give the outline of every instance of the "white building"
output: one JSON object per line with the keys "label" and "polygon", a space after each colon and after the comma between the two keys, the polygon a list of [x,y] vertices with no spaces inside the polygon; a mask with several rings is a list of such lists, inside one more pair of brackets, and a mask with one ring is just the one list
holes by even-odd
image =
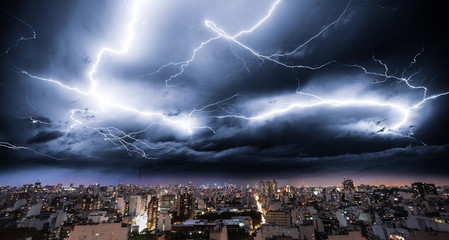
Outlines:
{"label": "white building", "polygon": [[157,229],[160,231],[170,231],[172,226],[171,223],[171,214],[167,213],[169,212],[162,211],[164,212],[160,212],[157,219]]}
{"label": "white building", "polygon": [[39,204],[36,204],[32,206],[31,207],[27,213],[26,217],[29,218],[29,217],[38,216],[40,214],[42,207],[43,204],[41,203],[37,203]]}
{"label": "white building", "polygon": [[76,225],[73,231],[70,232],[68,240],[77,240],[81,239],[86,240],[127,240],[128,238],[129,227],[122,227],[122,223],[104,223],[106,224],[90,225]]}
{"label": "white building", "polygon": [[125,213],[126,205],[125,201],[123,197],[118,197],[116,200],[116,209],[118,209],[123,216]]}
{"label": "white building", "polygon": [[140,215],[141,205],[141,196],[137,195],[133,195],[130,197],[129,206],[129,215],[131,216],[135,216]]}
{"label": "white building", "polygon": [[106,216],[107,211],[96,211],[98,212],[93,212],[89,213],[88,218],[88,220],[94,223],[100,223],[107,222],[109,218],[109,217]]}

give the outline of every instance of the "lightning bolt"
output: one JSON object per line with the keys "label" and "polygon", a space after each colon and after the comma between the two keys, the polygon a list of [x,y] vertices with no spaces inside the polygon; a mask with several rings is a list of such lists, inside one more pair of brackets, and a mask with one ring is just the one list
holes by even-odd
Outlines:
{"label": "lightning bolt", "polygon": [[380,77],[384,79],[383,81],[377,81],[373,82],[374,84],[383,82],[387,80],[395,80],[399,83],[403,83],[409,88],[415,90],[422,90],[422,97],[421,101],[420,101],[409,108],[410,110],[420,108],[421,105],[430,100],[435,99],[439,97],[444,96],[449,94],[449,92],[444,92],[428,96],[427,97],[428,92],[428,88],[424,86],[416,86],[411,83],[413,78],[421,72],[419,71],[414,72],[407,77],[405,77],[407,70],[411,68],[417,61],[417,57],[422,54],[424,50],[423,49],[418,53],[416,54],[410,64],[405,68],[400,76],[389,74],[389,69],[386,63],[379,59],[378,60],[375,56],[371,56],[373,60],[383,67],[384,72],[376,72],[367,70],[364,66],[359,65],[355,63],[351,65],[345,65],[348,66],[355,67],[361,69],[365,74]]}
{"label": "lightning bolt", "polygon": [[[125,4],[125,5],[130,12],[132,17],[127,27],[128,33],[127,38],[123,41],[121,49],[113,49],[108,47],[104,47],[97,53],[96,59],[88,73],[90,85],[88,89],[81,89],[69,86],[58,80],[37,76],[17,67],[13,66],[17,73],[23,74],[33,79],[48,82],[70,91],[73,91],[79,94],[93,96],[99,104],[99,111],[88,110],[84,109],[72,109],[70,116],[74,123],[71,127],[81,126],[95,131],[103,136],[105,140],[112,142],[115,146],[124,148],[129,154],[136,153],[140,154],[143,158],[154,159],[147,156],[146,152],[135,144],[136,142],[149,149],[155,150],[162,149],[159,147],[155,148],[132,136],[147,131],[153,124],[142,130],[128,134],[114,127],[109,127],[99,128],[90,126],[92,121],[85,123],[76,117],[87,113],[96,114],[103,112],[106,106],[117,108],[144,116],[160,118],[160,122],[155,124],[168,124],[175,125],[186,130],[189,134],[193,134],[193,129],[208,129],[215,132],[211,127],[205,126],[192,126],[192,117],[195,113],[203,111],[208,108],[233,98],[233,97],[211,104],[199,109],[193,109],[185,120],[175,120],[166,116],[160,112],[143,111],[133,107],[121,104],[109,99],[104,98],[98,90],[98,84],[95,75],[103,57],[106,53],[117,54],[124,54],[128,52],[129,47],[136,35],[134,31],[135,26],[138,22],[138,17],[136,13],[140,1],[135,1],[133,6],[130,8]],[[197,52],[211,41],[221,38],[223,36],[217,36],[201,43],[198,48],[194,49],[192,57],[186,61],[178,62],[171,62],[161,67],[158,72],[169,66],[181,66],[181,72],[172,76],[165,82],[168,87],[168,82],[180,75],[189,64],[195,57]],[[250,29],[239,32],[235,37],[252,32],[270,17],[276,6],[281,0],[277,0],[273,5],[266,16]]]}
{"label": "lightning bolt", "polygon": [[[393,78],[405,82],[409,88],[416,89],[422,89],[424,93],[423,100],[412,106],[404,106],[391,103],[387,103],[371,100],[353,100],[325,99],[316,95],[296,90],[298,94],[308,96],[313,98],[318,101],[310,104],[300,103],[294,103],[284,108],[279,109],[253,116],[244,116],[239,114],[217,115],[211,118],[238,118],[253,121],[264,120],[276,116],[285,114],[297,109],[312,108],[324,105],[335,107],[362,106],[371,107],[389,107],[396,110],[402,116],[401,120],[384,131],[384,128],[377,126],[376,132],[381,133],[389,133],[398,136],[412,138],[426,145],[421,141],[412,137],[412,132],[406,135],[396,132],[400,128],[409,120],[410,112],[429,100],[448,94],[447,92],[434,95],[427,97],[427,87],[410,85],[410,79],[418,73],[411,74],[407,79],[403,77],[407,71],[416,63],[416,58],[424,51],[422,51],[413,58],[408,67],[403,70],[402,77],[388,75],[388,68],[386,64],[373,57],[374,61],[380,63],[385,69],[385,73],[370,72],[360,65],[352,65],[364,70],[366,74],[380,76],[386,79]],[[271,7],[267,15],[251,28],[247,30],[243,30],[232,36],[221,29],[212,21],[208,20],[205,21],[205,25],[219,36],[207,40],[201,43],[199,47],[195,48],[190,59],[179,62],[171,62],[159,68],[154,74],[159,72],[167,67],[180,65],[180,71],[170,76],[166,81],[166,85],[169,86],[169,82],[183,73],[185,69],[194,59],[198,51],[212,41],[223,38],[243,48],[262,61],[269,61],[287,68],[297,68],[315,70],[322,68],[337,61],[332,60],[318,66],[300,65],[295,65],[284,63],[279,60],[280,57],[287,57],[296,53],[339,22],[346,14],[352,1],[349,2],[339,16],[329,24],[324,26],[320,31],[291,51],[280,54],[264,55],[258,52],[236,39],[241,35],[253,32],[271,16],[276,7],[281,1],[277,0]],[[195,109],[191,112],[190,117],[193,113],[203,111],[208,108],[216,106],[219,102],[205,106],[200,109]],[[231,47],[231,50],[237,58],[241,59],[241,57],[237,56]],[[211,127],[205,127],[208,128],[215,133]],[[246,64],[244,63],[248,71]]]}
{"label": "lightning bolt", "polygon": [[[191,121],[189,115],[189,121],[185,120],[178,120],[167,117],[162,112],[143,111],[133,107],[118,103],[113,100],[105,98],[98,89],[98,82],[95,76],[97,69],[101,62],[105,54],[126,54],[135,36],[134,28],[138,22],[137,10],[141,1],[136,0],[132,7],[128,7],[124,1],[125,5],[130,12],[132,17],[127,26],[127,38],[124,40],[120,49],[114,49],[107,47],[102,47],[96,56],[96,59],[88,73],[89,83],[88,89],[81,89],[67,85],[59,80],[37,76],[15,66],[13,67],[17,73],[23,74],[33,79],[50,83],[67,90],[75,92],[78,94],[93,97],[98,105],[99,111],[83,109],[72,109],[70,112],[70,117],[74,123],[71,128],[79,126],[92,130],[102,135],[106,141],[109,141],[119,148],[124,148],[129,154],[136,153],[147,159],[154,159],[147,154],[143,148],[154,150],[165,149],[169,147],[159,146],[152,146],[148,143],[135,137],[135,136],[148,130],[152,126],[156,124],[165,124],[174,125],[182,129],[186,129],[188,133],[192,134],[192,130],[197,127],[188,126]],[[112,126],[99,128],[90,125],[95,121],[84,122],[77,117],[80,115],[93,114],[98,114],[104,111],[106,107],[111,107],[138,114],[138,115],[160,119],[158,123],[151,124],[142,130],[128,133]],[[12,48],[18,46],[19,41],[34,39],[37,35],[32,26],[8,12],[12,16],[29,27],[33,30],[33,37],[27,38],[21,37],[14,46],[9,47],[5,52],[6,53]],[[16,150],[29,150],[43,156],[48,156],[27,147],[18,146],[4,142],[0,146]],[[34,119],[30,117],[31,122],[50,125],[49,123]]]}
{"label": "lightning bolt", "polygon": [[54,123],[43,121],[42,121],[38,119],[34,119],[34,118],[30,116],[29,119],[33,124],[40,124],[47,125],[51,126],[55,124]]}
{"label": "lightning bolt", "polygon": [[372,59],[380,65],[385,70],[382,72],[377,72],[366,70],[368,69],[358,64],[344,65],[361,69],[365,74],[383,78],[384,80],[378,81],[374,81],[373,84],[379,84],[391,79],[404,84],[408,88],[412,90],[422,90],[422,99],[416,103],[409,106],[376,100],[344,99],[327,99],[311,93],[300,91],[300,86],[298,80],[298,87],[296,91],[297,94],[309,97],[316,100],[315,102],[309,103],[304,103],[300,101],[292,103],[285,107],[262,113],[252,116],[246,116],[239,114],[229,114],[212,116],[212,118],[224,119],[225,118],[236,118],[251,121],[262,121],[287,114],[298,109],[302,109],[315,108],[320,106],[339,107],[358,107],[356,106],[379,108],[387,107],[395,110],[401,116],[400,120],[386,129],[386,127],[372,124],[376,133],[385,134],[390,134],[396,136],[408,138],[415,140],[426,146],[424,142],[414,137],[414,134],[411,127],[406,134],[401,133],[399,129],[403,128],[408,121],[412,111],[419,109],[426,102],[442,96],[449,95],[449,92],[443,92],[428,96],[428,88],[424,86],[418,86],[411,84],[412,80],[419,72],[419,71],[411,73],[407,78],[405,76],[407,72],[417,61],[417,57],[423,53],[423,48],[419,53],[415,55],[413,59],[408,66],[403,71],[401,76],[393,75],[389,74],[389,69],[387,64],[373,56]]}
{"label": "lightning bolt", "polygon": [[[162,66],[154,72],[150,74],[143,76],[155,75],[153,74],[159,73],[164,69],[171,66],[180,66],[180,70],[165,80],[167,86],[177,86],[183,82],[173,85],[169,85],[169,82],[181,75],[184,71],[186,67],[188,67],[191,62],[194,61],[198,51],[199,51],[205,46],[211,42],[218,39],[225,37],[224,35],[219,34],[218,36],[214,37],[202,42],[198,47],[193,50],[192,56],[188,59],[183,61],[175,62],[170,62]],[[280,0],[277,0],[271,7],[267,15],[256,23],[254,26],[247,30],[243,30],[233,36],[236,38],[244,34],[250,33],[256,29],[266,21],[272,14],[276,7],[280,2]],[[237,58],[242,59],[236,55],[231,47],[231,50]],[[207,23],[211,21],[206,20],[205,25],[209,27]],[[247,68],[245,62],[245,67]]]}
{"label": "lightning bolt", "polygon": [[[412,79],[418,72],[412,74],[408,77],[404,77],[409,69],[416,63],[417,59],[422,52],[418,53],[410,63],[403,71],[401,76],[391,75],[387,65],[380,60],[373,57],[373,60],[384,68],[385,72],[373,72],[358,64],[345,65],[361,69],[365,74],[383,78],[387,80],[393,79],[405,84],[408,88],[424,92],[421,101],[410,106],[372,100],[342,99],[330,99],[298,90],[296,94],[310,97],[316,101],[309,103],[295,102],[283,108],[250,116],[232,113],[221,107],[222,103],[229,101],[239,96],[238,94],[204,106],[200,108],[194,108],[188,115],[181,119],[168,116],[161,112],[155,111],[146,111],[120,103],[116,100],[105,97],[99,89],[99,80],[95,77],[102,60],[106,54],[126,54],[136,35],[134,30],[139,21],[137,12],[140,1],[136,0],[131,8],[124,4],[131,14],[131,18],[127,26],[127,36],[123,41],[120,49],[114,49],[107,47],[101,48],[96,55],[95,60],[88,72],[89,85],[85,90],[69,86],[58,80],[37,76],[15,66],[16,72],[27,76],[33,79],[53,84],[63,89],[82,95],[92,97],[98,105],[98,110],[82,109],[71,109],[70,116],[74,123],[70,128],[81,127],[94,131],[103,136],[104,140],[110,142],[118,148],[126,150],[129,155],[137,154],[144,158],[153,159],[146,151],[146,149],[153,150],[167,149],[167,147],[153,144],[148,140],[142,140],[136,136],[150,130],[154,125],[168,125],[183,129],[189,134],[193,134],[194,129],[207,129],[216,133],[212,127],[204,125],[196,124],[195,116],[206,112],[210,113],[215,111],[214,109],[218,108],[227,113],[223,115],[212,115],[211,118],[236,118],[251,121],[261,121],[289,113],[298,109],[307,109],[321,106],[340,107],[357,106],[376,107],[387,107],[393,109],[401,115],[401,119],[384,131],[382,127],[374,124],[378,133],[386,133],[415,139],[412,130],[407,134],[401,134],[398,130],[403,127],[409,120],[411,111],[418,109],[426,102],[448,94],[448,92],[427,96],[428,89],[423,86],[416,86],[411,83]],[[250,72],[243,58],[236,55],[232,47],[232,43],[247,51],[263,62],[267,61],[291,69],[300,69],[317,70],[336,62],[335,60],[331,60],[321,65],[314,66],[289,64],[281,60],[290,57],[337,24],[347,14],[351,1],[346,6],[339,16],[329,24],[324,26],[320,31],[291,51],[267,55],[260,53],[242,42],[238,38],[243,35],[252,33],[270,18],[281,1],[277,0],[271,6],[267,14],[254,25],[247,30],[243,30],[233,35],[227,33],[211,20],[205,20],[204,25],[218,35],[201,42],[199,46],[193,49],[191,57],[186,60],[168,63],[160,67],[154,72],[148,75],[157,74],[169,67],[179,67],[178,71],[165,80],[166,87],[176,86],[182,83],[171,85],[172,80],[182,75],[187,67],[192,63],[200,50],[211,42],[220,39],[226,39],[231,45],[231,50],[237,58],[243,61],[246,69]],[[104,111],[107,107],[121,110],[149,118],[154,121],[144,129],[128,133],[113,126],[103,127],[94,126],[95,120],[83,121],[82,116],[90,114],[95,115]],[[16,150],[29,150],[41,155],[46,156],[26,147],[18,146],[5,142],[1,142],[0,146]],[[12,15],[14,17],[32,29],[33,37],[26,38],[22,37],[12,46],[7,49],[6,53],[13,47],[17,47],[20,41],[36,38],[36,33],[30,25]],[[34,119],[30,118],[31,122],[45,124]]]}
{"label": "lightning bolt", "polygon": [[[235,94],[232,96],[219,101],[204,106],[198,109],[195,108],[190,112],[189,117],[188,125],[190,129],[190,125],[191,119],[194,114],[198,112],[203,112],[207,109],[218,106],[219,108],[219,104],[226,102],[230,100],[239,96],[240,96],[239,94]],[[200,126],[195,128],[200,129],[208,129],[212,131],[213,133],[217,133],[216,132],[212,127],[206,126]],[[223,107],[222,109],[224,110]]]}
{"label": "lightning bolt", "polygon": [[29,28],[32,32],[32,36],[26,37],[21,36],[16,40],[15,44],[10,46],[3,51],[0,55],[1,56],[8,54],[11,49],[16,48],[18,47],[20,42],[22,41],[26,41],[35,39],[37,38],[37,34],[35,30],[31,25],[27,23],[23,20],[14,15],[8,11],[4,10],[6,9],[1,9],[1,10],[9,15]]}
{"label": "lightning bolt", "polygon": [[38,155],[46,157],[57,160],[67,160],[67,158],[59,158],[49,155],[45,154],[28,147],[21,146],[17,146],[8,142],[0,142],[0,147],[8,148],[14,150],[27,150],[32,152]]}
{"label": "lightning bolt", "polygon": [[316,34],[301,44],[293,50],[282,54],[276,53],[269,56],[270,58],[277,57],[284,57],[295,54],[295,53],[299,51],[303,48],[308,44],[320,36],[330,28],[339,22],[343,17],[346,13],[349,7],[352,2],[352,0],[346,5],[346,7],[342,13],[340,14],[338,18],[329,24],[323,27],[321,31],[320,31]]}
{"label": "lightning bolt", "polygon": [[[87,89],[81,89],[67,85],[59,80],[37,76],[15,66],[12,66],[17,73],[26,75],[30,78],[50,83],[67,90],[75,92],[78,94],[93,97],[98,105],[99,110],[77,109],[70,110],[70,118],[75,123],[70,126],[71,129],[80,126],[94,131],[103,136],[103,139],[110,142],[118,148],[122,148],[126,150],[131,157],[133,153],[139,154],[142,158],[155,159],[149,155],[144,149],[155,150],[174,149],[166,146],[154,146],[148,142],[137,138],[136,135],[148,131],[152,126],[159,125],[170,125],[180,129],[184,129],[188,134],[192,134],[195,129],[209,129],[213,131],[213,129],[207,126],[193,126],[193,121],[192,116],[199,110],[195,109],[183,119],[175,119],[168,117],[162,112],[143,111],[134,107],[118,103],[112,99],[105,98],[98,89],[98,82],[95,77],[98,67],[101,63],[102,59],[106,53],[115,54],[126,54],[136,35],[134,30],[139,21],[137,13],[139,6],[140,0],[136,0],[132,7],[128,7],[125,2],[126,8],[130,11],[132,18],[127,26],[128,36],[123,42],[121,49],[114,49],[107,47],[102,47],[96,56],[96,59],[88,73],[90,85]],[[93,120],[85,122],[78,116],[93,115],[99,114],[104,111],[106,107],[116,108],[150,118],[158,118],[159,121],[152,123],[145,128],[136,132],[127,133],[113,126],[105,127],[96,127],[92,126]],[[51,124],[34,119],[30,117],[30,120],[34,123]],[[24,147],[19,149],[25,149]]]}
{"label": "lightning bolt", "polygon": [[[205,20],[204,25],[218,35],[205,41],[201,42],[200,46],[194,49],[191,57],[186,60],[178,62],[171,62],[162,66],[154,72],[145,76],[153,75],[160,72],[166,68],[172,66],[180,66],[179,71],[172,75],[167,79],[165,81],[167,86],[177,86],[183,82],[174,85],[170,85],[169,82],[183,74],[185,70],[194,59],[200,50],[212,41],[224,38],[225,39],[236,44],[249,52],[254,56],[263,62],[267,61],[292,69],[300,69],[317,70],[336,62],[333,60],[329,61],[323,64],[315,66],[305,65],[298,65],[290,64],[280,61],[278,57],[286,57],[300,50],[312,41],[322,35],[326,31],[340,21],[346,13],[352,1],[347,4],[343,12],[339,16],[338,18],[331,23],[327,25],[320,31],[293,50],[283,54],[279,54],[265,55],[260,53],[248,46],[238,40],[237,38],[245,34],[251,33],[254,31],[266,21],[270,18],[276,7],[281,1],[278,0],[273,3],[266,16],[257,22],[254,26],[247,30],[243,30],[232,36],[227,33],[223,30],[217,27],[217,26],[212,20]],[[231,50],[237,58],[244,61],[242,58],[236,55],[231,45]],[[245,61],[244,65],[249,73],[249,70]]]}

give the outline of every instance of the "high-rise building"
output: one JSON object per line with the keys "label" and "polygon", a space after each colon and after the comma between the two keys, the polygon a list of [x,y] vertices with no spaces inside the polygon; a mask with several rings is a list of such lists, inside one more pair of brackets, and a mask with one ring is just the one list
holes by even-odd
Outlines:
{"label": "high-rise building", "polygon": [[172,194],[169,193],[169,194],[162,195],[159,200],[159,210],[164,211],[176,210],[176,195]]}
{"label": "high-rise building", "polygon": [[189,219],[193,219],[194,215],[194,204],[195,200],[193,195],[186,193],[184,193],[180,195],[178,199],[178,205],[177,216]]}
{"label": "high-rise building", "polygon": [[436,188],[434,184],[429,184],[422,182],[414,182],[416,183],[412,183],[412,187],[415,193],[415,197],[419,199],[426,199],[426,196],[430,194],[437,194]]}
{"label": "high-rise building", "polygon": [[265,183],[262,179],[260,183],[260,188],[262,192],[262,194],[266,196],[271,198],[272,197],[277,193],[277,184],[276,180],[273,179],[272,181],[268,180]]}
{"label": "high-rise building", "polygon": [[141,196],[137,195],[133,195],[130,197],[129,206],[129,211],[128,211],[130,216],[136,216],[140,214],[141,200]]}
{"label": "high-rise building", "polygon": [[122,215],[125,215],[126,214],[125,209],[126,209],[126,205],[125,201],[123,197],[117,197],[116,202],[116,209],[119,210]]}
{"label": "high-rise building", "polygon": [[151,230],[156,227],[157,214],[158,210],[158,200],[156,196],[152,196],[148,204],[148,222],[147,220],[148,229]]}
{"label": "high-rise building", "polygon": [[271,196],[272,196],[277,194],[277,190],[278,186],[277,188],[277,183],[275,179],[273,179],[271,183],[271,189],[270,187],[271,192]]}
{"label": "high-rise building", "polygon": [[82,200],[82,210],[89,211],[95,209],[95,204],[97,200],[97,198],[93,197],[84,197]]}
{"label": "high-rise building", "polygon": [[353,180],[349,179],[345,179],[342,183],[343,190],[346,192],[353,192],[354,190],[354,185]]}
{"label": "high-rise building", "polygon": [[157,225],[157,229],[160,231],[170,231],[171,229],[171,214],[170,214],[166,211],[162,211],[158,214]]}
{"label": "high-rise building", "polygon": [[288,225],[288,217],[286,212],[284,211],[268,211],[266,215],[266,223],[269,223],[277,225],[286,226]]}

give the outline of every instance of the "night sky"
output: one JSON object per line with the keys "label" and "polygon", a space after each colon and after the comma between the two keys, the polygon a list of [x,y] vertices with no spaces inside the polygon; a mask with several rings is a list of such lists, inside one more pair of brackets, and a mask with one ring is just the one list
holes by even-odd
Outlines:
{"label": "night sky", "polygon": [[448,30],[444,5],[435,1],[305,1],[282,0],[222,1],[195,0],[191,1],[5,1],[1,2],[0,75],[0,185],[29,183],[40,179],[45,183],[94,183],[140,182],[152,184],[191,181],[201,183],[218,181],[243,182],[272,178],[291,183],[327,184],[347,177],[379,183],[401,179],[408,183],[420,180],[449,183],[449,114]]}

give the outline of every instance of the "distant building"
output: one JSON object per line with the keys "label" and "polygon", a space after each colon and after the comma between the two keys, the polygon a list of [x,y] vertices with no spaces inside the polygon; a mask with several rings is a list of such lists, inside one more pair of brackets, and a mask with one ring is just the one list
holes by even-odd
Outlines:
{"label": "distant building", "polygon": [[347,235],[330,235],[328,236],[328,240],[366,240],[366,238],[364,237],[362,237],[361,232],[353,231],[349,231]]}
{"label": "distant building", "polygon": [[38,203],[34,205],[30,207],[30,208],[27,213],[26,217],[28,218],[29,217],[38,216],[41,212],[41,210],[43,205],[42,203]]}
{"label": "distant building", "polygon": [[266,196],[270,197],[270,198],[277,193],[277,184],[276,180],[273,179],[272,181],[268,180],[265,183],[262,179],[260,182],[260,190],[261,190],[263,195]]}
{"label": "distant building", "polygon": [[151,199],[148,204],[148,220],[147,225],[148,223],[148,229],[150,230],[156,227],[157,214],[158,210],[158,200],[156,196],[152,196]]}
{"label": "distant building", "polygon": [[141,200],[141,196],[137,195],[133,195],[130,197],[129,204],[129,215],[131,216],[135,216],[140,215]]}
{"label": "distant building", "polygon": [[172,229],[171,220],[172,219],[171,214],[165,211],[163,211],[159,213],[157,219],[157,230],[162,231],[169,231]]}
{"label": "distant building", "polygon": [[424,239],[429,240],[445,240],[449,239],[449,233],[440,233],[432,232],[418,231],[414,231],[412,234],[413,236],[406,237],[405,240],[420,240]]}
{"label": "distant building", "polygon": [[336,217],[339,223],[339,227],[343,227],[341,228],[347,227],[347,221],[344,215],[342,210],[340,209],[338,210],[337,210],[335,214],[336,214]]}
{"label": "distant building", "polygon": [[87,217],[90,222],[95,223],[100,223],[108,221],[109,217],[106,216],[107,212],[105,211],[95,211],[97,212],[93,212],[89,213],[88,217]]}
{"label": "distant building", "polygon": [[62,210],[58,210],[54,213],[52,213],[48,219],[49,224],[50,228],[56,229],[63,225],[67,219],[67,213]]}
{"label": "distant building", "polygon": [[251,229],[253,228],[253,222],[251,217],[249,216],[235,216],[231,218],[234,219],[239,219],[243,221],[244,222],[244,226]]}
{"label": "distant building", "polygon": [[216,223],[208,223],[208,221],[204,219],[197,219],[193,220],[187,220],[181,223],[175,224],[172,227],[172,231],[211,231],[216,227]]}
{"label": "distant building", "polygon": [[346,192],[354,192],[354,185],[353,180],[349,179],[345,179],[342,183],[343,190]]}
{"label": "distant building", "polygon": [[197,202],[198,210],[203,211],[206,209],[206,205],[204,200],[202,199],[198,199]]}
{"label": "distant building", "polygon": [[75,226],[74,230],[70,232],[68,240],[77,240],[81,239],[86,240],[127,240],[128,238],[129,227],[122,227],[122,223],[104,223],[106,224],[90,225],[79,225]]}
{"label": "distant building", "polygon": [[280,237],[289,237],[293,239],[299,239],[299,229],[294,227],[290,227],[280,226],[269,224],[263,224],[259,229],[255,238],[253,239],[255,240],[276,239]]}
{"label": "distant building", "polygon": [[434,184],[429,184],[422,182],[414,182],[416,183],[412,183],[412,187],[415,193],[415,197],[418,199],[426,199],[426,196],[431,194],[436,195],[437,195],[437,193],[436,188]]}
{"label": "distant building", "polygon": [[301,225],[299,228],[300,236],[300,240],[315,240],[315,230],[313,225]]}
{"label": "distant building", "polygon": [[213,231],[210,232],[209,237],[210,240],[227,240],[228,238],[227,230],[227,226],[218,226],[220,227],[216,227]]}
{"label": "distant building", "polygon": [[27,218],[17,224],[17,228],[34,228],[40,231],[44,229],[45,224],[47,224],[49,220],[36,217],[30,217],[32,218]]}
{"label": "distant building", "polygon": [[15,202],[13,206],[12,211],[14,211],[18,209],[22,206],[26,205],[27,204],[27,200],[25,199],[19,199],[16,201]]}
{"label": "distant building", "polygon": [[125,201],[123,197],[117,197],[116,202],[116,209],[120,211],[121,215],[125,215],[126,213],[126,205]]}
{"label": "distant building", "polygon": [[176,210],[176,195],[172,194],[164,194],[166,195],[162,195],[159,200],[159,210],[163,211],[168,210],[166,211]]}
{"label": "distant building", "polygon": [[82,199],[82,210],[89,211],[94,209],[95,208],[95,204],[97,200],[97,198],[95,197],[86,197]]}
{"label": "distant building", "polygon": [[266,223],[269,223],[281,226],[287,226],[288,224],[287,213],[284,211],[268,211],[265,218],[266,219]]}
{"label": "distant building", "polygon": [[178,203],[177,216],[189,219],[193,219],[195,213],[194,212],[194,204],[195,200],[193,195],[186,193],[179,195]]}

